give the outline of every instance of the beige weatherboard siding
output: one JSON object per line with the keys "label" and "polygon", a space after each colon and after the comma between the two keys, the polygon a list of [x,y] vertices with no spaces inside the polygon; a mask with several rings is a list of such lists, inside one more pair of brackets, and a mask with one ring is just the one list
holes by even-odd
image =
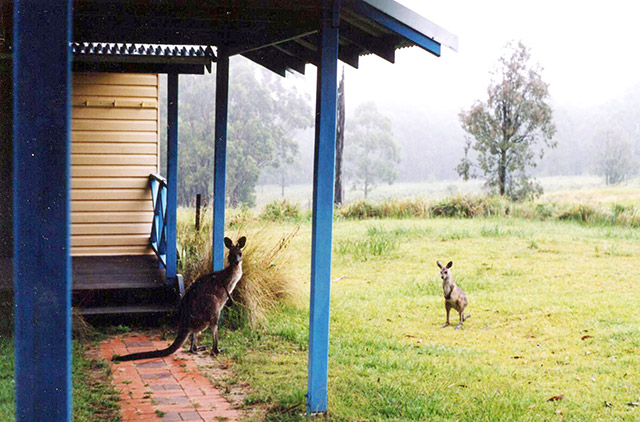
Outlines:
{"label": "beige weatherboard siding", "polygon": [[159,158],[159,119],[158,76],[141,74],[74,73],[73,77],[72,114],[72,256],[135,255],[152,253],[148,244],[153,214],[153,208],[148,179],[149,174],[158,172]]}

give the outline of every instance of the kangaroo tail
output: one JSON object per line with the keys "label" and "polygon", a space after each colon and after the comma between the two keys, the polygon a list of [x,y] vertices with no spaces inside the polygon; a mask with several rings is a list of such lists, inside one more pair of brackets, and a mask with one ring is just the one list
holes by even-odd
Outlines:
{"label": "kangaroo tail", "polygon": [[181,327],[176,338],[172,344],[168,347],[164,349],[152,351],[134,353],[122,356],[115,356],[111,359],[116,362],[125,361],[130,361],[134,360],[154,358],[159,357],[164,357],[168,356],[178,350],[182,345],[185,341],[190,332],[188,329]]}

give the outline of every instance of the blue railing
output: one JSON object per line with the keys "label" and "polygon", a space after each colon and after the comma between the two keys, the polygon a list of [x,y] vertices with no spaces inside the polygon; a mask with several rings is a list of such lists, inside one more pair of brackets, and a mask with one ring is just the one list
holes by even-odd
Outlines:
{"label": "blue railing", "polygon": [[166,179],[159,175],[152,173],[149,177],[150,181],[154,211],[150,240],[150,245],[158,257],[162,267],[166,268],[167,232],[167,223],[166,219],[167,203],[167,183]]}

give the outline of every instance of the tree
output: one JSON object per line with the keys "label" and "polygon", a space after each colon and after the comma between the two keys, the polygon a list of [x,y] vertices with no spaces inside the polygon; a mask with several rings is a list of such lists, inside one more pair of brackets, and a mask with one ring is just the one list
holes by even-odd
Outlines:
{"label": "tree", "polygon": [[261,170],[272,165],[274,158],[277,127],[275,123],[274,106],[274,100],[266,86],[258,82],[256,68],[243,61],[232,67],[230,84],[227,156],[227,197],[230,206],[236,207],[242,204],[250,206],[255,205],[255,189]]}
{"label": "tree", "polygon": [[365,199],[369,193],[381,180],[390,184],[395,181],[398,172],[397,167],[400,160],[399,155],[399,147],[393,137],[392,128],[390,119],[380,113],[373,102],[367,102],[360,105],[355,111],[354,118],[347,123],[347,141],[345,145],[348,169],[348,173],[355,188],[362,189]]}
{"label": "tree", "polygon": [[634,155],[633,144],[631,140],[627,134],[621,130],[617,129],[610,129],[599,132],[595,138],[596,146],[598,151],[596,156],[598,172],[604,177],[607,185],[619,184],[625,181],[635,170],[637,161]]}
{"label": "tree", "polygon": [[344,76],[344,68],[343,66],[341,80],[338,87],[337,118],[336,131],[336,146],[335,169],[335,192],[334,203],[337,205],[341,205],[344,200],[343,173],[343,154],[344,148],[345,114]]}
{"label": "tree", "polygon": [[[517,45],[510,43],[506,46],[506,51],[499,61],[488,90],[487,103],[478,101],[467,111],[462,111],[459,116],[463,128],[469,135],[466,140],[465,156],[455,170],[465,179],[477,177],[476,170],[480,170],[486,179],[486,184],[492,191],[516,200],[534,197],[541,193],[542,189],[527,173],[531,168],[536,167],[538,159],[542,159],[545,147],[553,148],[558,144],[552,139],[555,132],[552,109],[547,102],[549,97],[548,86],[541,78],[542,67],[530,63],[530,50],[520,41]],[[476,165],[469,156],[470,150],[475,151]]]}
{"label": "tree", "polygon": [[[312,113],[308,99],[298,94],[295,89],[285,87],[279,79],[272,80],[266,71],[260,72],[257,67],[242,59],[233,59],[231,65],[227,153],[227,200],[231,206],[246,205],[251,206],[255,205],[255,186],[262,171],[291,163],[297,152],[297,144],[292,137],[297,128],[310,125]],[[180,204],[191,204],[198,193],[210,195],[212,190],[215,120],[215,75],[196,75],[180,77],[179,134],[179,157],[178,200]],[[166,148],[166,134],[162,132],[162,149]],[[161,111],[166,115],[164,106]]]}
{"label": "tree", "polygon": [[274,101],[274,114],[276,131],[274,135],[274,156],[270,167],[277,172],[281,188],[281,194],[284,198],[287,183],[295,169],[295,160],[299,152],[299,145],[295,136],[305,129],[313,125],[313,113],[311,109],[309,96],[300,94],[295,87],[288,88],[283,85],[281,77],[264,72],[263,76],[266,80]]}

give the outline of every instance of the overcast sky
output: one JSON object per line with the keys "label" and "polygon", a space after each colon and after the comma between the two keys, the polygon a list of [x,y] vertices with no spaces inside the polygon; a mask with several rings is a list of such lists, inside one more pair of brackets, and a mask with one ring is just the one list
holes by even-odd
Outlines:
{"label": "overcast sky", "polygon": [[[543,77],[549,84],[553,99],[563,105],[596,105],[622,94],[628,89],[640,82],[640,61],[637,44],[640,40],[640,2],[629,0],[587,1],[543,0],[534,2],[499,0],[397,0],[460,38],[458,53],[443,47],[442,57],[438,58],[416,47],[401,50],[396,53],[396,64],[391,64],[376,56],[361,58],[360,69],[356,70],[346,65],[348,103],[353,104],[372,99],[384,109],[384,102],[419,104],[429,102],[447,109],[468,108],[475,99],[484,99],[492,68],[501,54],[506,43],[512,40],[521,40],[532,49],[532,57],[544,67]],[[309,68],[307,81],[313,85],[315,71]]]}

